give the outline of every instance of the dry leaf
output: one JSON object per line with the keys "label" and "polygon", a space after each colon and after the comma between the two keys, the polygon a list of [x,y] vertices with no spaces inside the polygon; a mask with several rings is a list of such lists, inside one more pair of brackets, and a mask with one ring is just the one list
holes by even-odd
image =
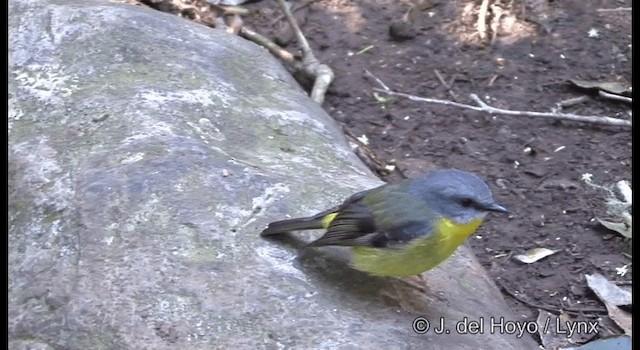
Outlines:
{"label": "dry leaf", "polygon": [[632,317],[631,313],[625,311],[614,305],[610,305],[609,303],[605,303],[608,313],[609,317],[623,330],[626,335],[632,336]]}
{"label": "dry leaf", "polygon": [[620,180],[616,185],[621,195],[624,202],[630,204],[632,203],[632,190],[628,181],[624,180]]}
{"label": "dry leaf", "polygon": [[609,317],[628,335],[632,336],[632,330],[631,326],[632,314],[617,307],[624,305],[631,305],[632,301],[632,296],[630,292],[621,288],[609,281],[603,276],[599,274],[595,274],[593,275],[585,275],[588,285],[605,305],[607,309]]}
{"label": "dry leaf", "polygon": [[605,227],[618,233],[629,239],[632,238],[632,217],[631,213],[632,203],[632,190],[629,182],[625,180],[618,181],[614,188],[610,186],[604,186],[593,183],[592,175],[587,173],[588,174],[583,174],[582,179],[586,184],[594,188],[605,190],[608,194],[606,201],[606,209],[608,214],[616,217],[622,220],[622,222],[610,221],[596,217],[599,223]]}
{"label": "dry leaf", "polygon": [[610,303],[617,306],[622,306],[631,305],[632,301],[632,296],[630,292],[622,288],[611,282],[601,275],[596,273],[592,275],[585,275],[588,285],[598,296],[602,301]]}
{"label": "dry leaf", "polygon": [[514,258],[526,264],[530,264],[550,255],[555,254],[559,250],[553,250],[545,248],[534,248],[529,250],[523,254],[514,256]]}
{"label": "dry leaf", "polygon": [[624,222],[619,223],[615,222],[607,221],[596,217],[597,221],[605,227],[618,233],[627,238],[632,238],[632,227],[626,223]]}
{"label": "dry leaf", "polygon": [[630,94],[631,92],[631,86],[627,85],[620,82],[608,82],[588,81],[582,80],[570,79],[569,81],[575,85],[581,88],[588,89],[596,89],[615,94],[621,95]]}

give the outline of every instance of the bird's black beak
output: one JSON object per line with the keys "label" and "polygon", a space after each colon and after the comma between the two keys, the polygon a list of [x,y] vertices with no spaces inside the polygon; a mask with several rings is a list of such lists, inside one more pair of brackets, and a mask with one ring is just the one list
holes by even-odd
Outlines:
{"label": "bird's black beak", "polygon": [[490,211],[504,213],[508,213],[508,210],[504,207],[496,203],[492,203],[484,207],[485,210]]}

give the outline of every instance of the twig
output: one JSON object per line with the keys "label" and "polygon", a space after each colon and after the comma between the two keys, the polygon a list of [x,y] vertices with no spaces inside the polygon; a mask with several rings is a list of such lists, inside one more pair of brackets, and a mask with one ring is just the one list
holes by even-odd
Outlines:
{"label": "twig", "polygon": [[[397,164],[389,162],[385,163],[379,160],[375,152],[365,144],[355,135],[343,125],[342,130],[346,137],[354,144],[353,151],[365,164],[371,170],[382,176],[389,175],[395,170],[400,176],[400,177],[406,179],[407,177]],[[392,169],[389,167],[392,166]]]}
{"label": "twig", "polygon": [[334,74],[330,67],[319,62],[314,55],[305,37],[296,22],[290,9],[287,5],[284,0],[277,0],[284,13],[290,25],[296,36],[298,42],[303,52],[302,67],[301,71],[306,75],[314,79],[314,83],[311,92],[311,98],[319,104],[322,104],[328,87],[333,80]]}
{"label": "twig", "polygon": [[535,304],[521,297],[515,293],[506,288],[503,282],[499,280],[495,280],[496,284],[508,295],[520,302],[532,308],[545,310],[550,312],[554,312],[559,314],[563,312],[574,314],[579,314],[592,312],[593,313],[607,313],[607,310],[602,308],[575,308],[571,307],[567,308],[562,308],[544,305]]}
{"label": "twig", "polygon": [[373,88],[373,90],[383,92],[389,95],[404,97],[414,101],[433,103],[455,106],[460,108],[493,114],[517,116],[521,116],[542,117],[556,119],[568,120],[588,123],[631,127],[631,121],[609,117],[593,116],[585,116],[572,114],[552,112],[519,111],[496,108],[488,105],[482,101],[476,94],[470,94],[470,98],[474,100],[479,106],[474,106],[446,100],[428,98],[397,92],[384,90],[377,88]]}
{"label": "twig", "polygon": [[434,73],[439,81],[440,81],[442,85],[446,87],[448,89],[450,89],[450,86],[444,80],[442,76],[438,70],[436,69],[434,69]]}
{"label": "twig", "polygon": [[444,79],[440,73],[437,69],[434,69],[434,72],[437,78],[441,83],[442,85],[446,87],[449,94],[455,101],[459,100],[459,98],[453,91],[450,84],[447,84]]}
{"label": "twig", "polygon": [[[383,162],[379,160],[375,153],[372,149],[362,142],[349,130],[344,126],[342,126],[342,130],[345,135],[355,146],[353,149],[354,153],[373,171],[381,175],[387,175],[391,172]],[[394,170],[399,167],[395,166]]]}
{"label": "twig", "polygon": [[483,0],[479,10],[478,20],[477,25],[477,29],[481,40],[484,42],[486,38],[486,16],[489,4],[489,0]]}
{"label": "twig", "polygon": [[240,30],[239,34],[243,37],[256,43],[266,48],[273,54],[287,63],[294,65],[296,61],[294,55],[287,51],[283,49],[269,39],[254,31],[244,26]]}
{"label": "twig", "polygon": [[496,75],[495,73],[489,80],[487,86],[491,87],[495,81],[498,77],[497,73]]}
{"label": "twig", "polygon": [[313,81],[313,85],[311,89],[310,97],[319,104],[322,104],[328,87],[333,80],[334,74],[330,67],[324,64],[320,64],[313,54],[306,39],[300,30],[290,10],[283,0],[278,0],[279,5],[281,6],[290,25],[303,52],[302,61],[298,60],[294,55],[279,46],[271,40],[256,32],[246,27],[240,28],[239,34],[243,37],[265,47],[274,55],[292,66],[293,70],[300,75],[293,74],[303,86],[308,81]]}
{"label": "twig", "polygon": [[[291,10],[292,13],[294,13],[309,6],[313,3],[319,0],[311,0],[299,5],[292,9]],[[272,21],[270,25],[272,26],[283,19],[287,17],[284,14],[279,16]]]}
{"label": "twig", "polygon": [[498,35],[500,27],[500,20],[503,15],[503,11],[501,7],[500,6],[496,4],[494,4],[490,5],[493,17],[491,21],[490,27],[492,32],[492,36],[490,42],[490,46],[494,45]]}
{"label": "twig", "polygon": [[315,60],[315,63],[320,64],[315,58],[306,38],[302,33],[297,23],[294,18],[292,13],[289,7],[285,2],[285,0],[277,0],[284,13],[291,27],[295,33],[299,44],[303,52],[304,58],[310,62]]}
{"label": "twig", "polygon": [[632,98],[631,98],[624,96],[613,94],[600,90],[598,92],[601,97],[607,98],[611,99],[625,102],[630,103],[632,103]]}
{"label": "twig", "polygon": [[560,108],[562,108],[572,106],[583,102],[588,100],[589,98],[588,96],[584,95],[572,98],[563,100],[555,104]]}
{"label": "twig", "polygon": [[239,6],[223,6],[211,3],[207,1],[204,2],[211,7],[214,11],[221,13],[225,15],[241,15],[239,16],[247,15],[251,12],[246,8]]}
{"label": "twig", "polygon": [[359,51],[354,54],[359,55],[360,55],[376,47],[375,45],[369,45]]}
{"label": "twig", "polygon": [[448,84],[449,87],[452,87],[456,79],[458,74],[456,73],[454,73],[451,78]]}
{"label": "twig", "polygon": [[632,11],[632,8],[630,7],[619,7],[617,8],[600,8],[595,10],[598,12],[606,12],[623,11]]}
{"label": "twig", "polygon": [[535,117],[543,117],[576,121],[598,124],[625,126],[631,126],[631,122],[626,120],[614,118],[597,116],[584,116],[572,114],[551,112],[518,111],[502,109],[493,107],[486,104],[475,94],[471,94],[470,97],[483,108],[483,110],[490,114],[513,115],[519,116],[524,115]]}
{"label": "twig", "polygon": [[390,91],[390,88],[379,79],[366,69],[364,69],[365,75],[373,79],[386,91]]}

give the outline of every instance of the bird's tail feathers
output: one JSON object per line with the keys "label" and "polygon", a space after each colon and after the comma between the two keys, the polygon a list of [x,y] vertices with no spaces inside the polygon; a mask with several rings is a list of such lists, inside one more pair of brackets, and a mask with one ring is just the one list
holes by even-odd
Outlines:
{"label": "bird's tail feathers", "polygon": [[292,231],[301,230],[322,229],[324,224],[324,218],[315,216],[314,217],[300,218],[278,221],[270,223],[266,229],[262,231],[260,235],[263,236],[275,235]]}

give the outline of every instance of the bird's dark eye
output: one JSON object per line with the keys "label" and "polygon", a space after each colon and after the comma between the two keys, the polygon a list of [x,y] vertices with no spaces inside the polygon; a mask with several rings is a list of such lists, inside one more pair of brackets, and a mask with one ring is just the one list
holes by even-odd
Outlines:
{"label": "bird's dark eye", "polygon": [[468,198],[463,198],[460,200],[460,204],[464,207],[466,208],[471,207],[474,205],[474,201],[472,199]]}

